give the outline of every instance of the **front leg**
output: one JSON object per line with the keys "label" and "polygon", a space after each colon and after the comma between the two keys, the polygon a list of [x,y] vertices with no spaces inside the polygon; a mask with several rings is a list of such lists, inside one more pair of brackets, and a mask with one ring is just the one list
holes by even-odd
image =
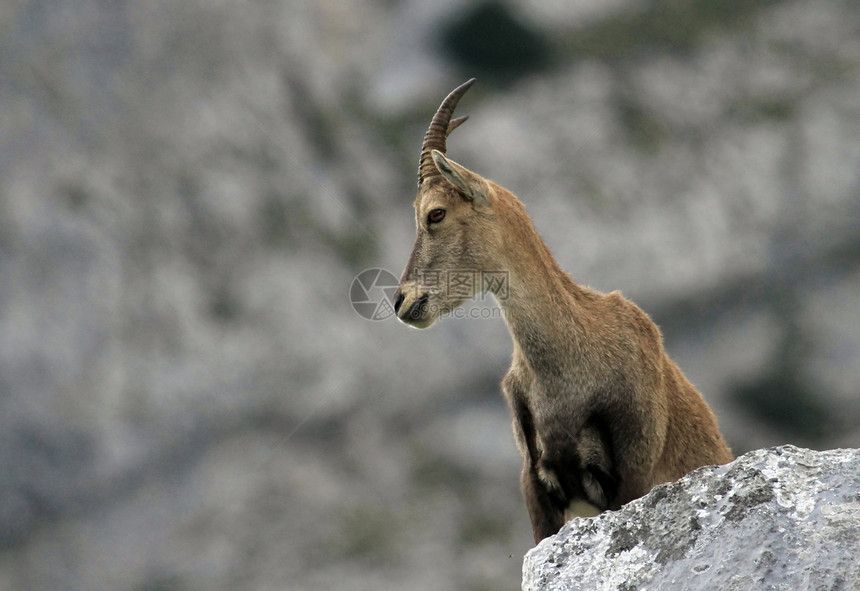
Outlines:
{"label": "front leg", "polygon": [[539,476],[537,469],[542,456],[538,449],[533,417],[526,402],[525,391],[515,372],[511,371],[504,380],[503,387],[511,411],[514,436],[523,459],[523,467],[520,480],[521,490],[531,522],[536,543],[549,536],[558,532],[564,522],[564,503],[553,495]]}
{"label": "front leg", "polygon": [[532,526],[535,543],[539,543],[543,539],[557,533],[564,523],[564,513],[558,501],[552,496],[538,476],[536,467],[525,457],[521,478],[521,489]]}

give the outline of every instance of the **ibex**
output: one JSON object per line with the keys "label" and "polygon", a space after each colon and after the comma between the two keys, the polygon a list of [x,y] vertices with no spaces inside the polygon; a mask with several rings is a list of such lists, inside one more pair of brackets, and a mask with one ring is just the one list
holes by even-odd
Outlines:
{"label": "ibex", "polygon": [[[512,363],[501,385],[511,413],[515,439],[523,460],[521,487],[536,542],[555,533],[572,516],[592,516],[618,507],[647,493],[655,485],[679,478],[699,466],[731,462],[733,457],[706,402],[664,350],[660,331],[643,311],[616,291],[606,294],[578,285],[561,269],[535,229],[521,202],[511,192],[446,158],[446,137],[467,118],[451,119],[455,107],[474,79],[451,91],[436,112],[425,135],[419,162],[417,198],[414,203],[418,235],[394,297],[394,307],[400,321],[422,329],[485,289],[495,295],[514,343]],[[455,293],[444,279],[448,271],[503,274],[507,281],[458,285]]]}

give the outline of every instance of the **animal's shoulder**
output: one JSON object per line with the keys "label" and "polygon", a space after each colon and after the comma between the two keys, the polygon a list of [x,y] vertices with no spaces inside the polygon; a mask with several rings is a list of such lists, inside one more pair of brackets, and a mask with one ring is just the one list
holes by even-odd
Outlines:
{"label": "animal's shoulder", "polygon": [[600,298],[596,300],[592,309],[600,318],[603,325],[621,334],[634,334],[649,341],[661,340],[659,329],[647,313],[635,303],[623,296],[621,292],[617,290],[606,294],[602,294]]}

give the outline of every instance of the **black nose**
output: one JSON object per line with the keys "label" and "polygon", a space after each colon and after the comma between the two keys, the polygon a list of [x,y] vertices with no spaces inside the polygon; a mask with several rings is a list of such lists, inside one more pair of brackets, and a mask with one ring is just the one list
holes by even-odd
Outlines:
{"label": "black nose", "polygon": [[399,288],[395,293],[394,298],[394,306],[395,314],[397,314],[404,300],[404,296]]}

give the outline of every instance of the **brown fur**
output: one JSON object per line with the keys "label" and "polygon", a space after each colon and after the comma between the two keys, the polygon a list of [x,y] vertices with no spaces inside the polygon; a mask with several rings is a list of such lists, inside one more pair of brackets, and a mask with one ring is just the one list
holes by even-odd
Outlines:
{"label": "brown fur", "polygon": [[[665,353],[659,329],[640,308],[616,292],[605,294],[577,285],[563,272],[537,233],[521,202],[512,193],[451,161],[440,150],[428,151],[439,174],[431,175],[423,154],[424,173],[415,203],[417,234],[414,249],[402,276],[395,304],[399,318],[412,326],[428,328],[439,315],[457,308],[482,288],[478,284],[470,294],[451,294],[444,282],[427,285],[428,272],[463,270],[507,273],[508,293],[495,293],[514,342],[513,361],[501,385],[511,412],[514,434],[524,462],[521,485],[536,542],[557,532],[564,522],[566,509],[591,505],[599,511],[616,508],[647,493],[655,484],[675,480],[699,466],[731,462],[732,456],[704,399]],[[428,213],[441,208],[446,212],[442,222],[428,223]]]}

